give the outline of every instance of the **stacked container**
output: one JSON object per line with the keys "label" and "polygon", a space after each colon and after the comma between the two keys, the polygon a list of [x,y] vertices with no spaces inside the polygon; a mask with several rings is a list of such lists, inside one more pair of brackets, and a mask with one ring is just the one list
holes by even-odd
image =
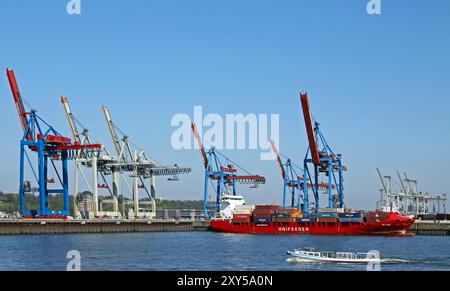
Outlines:
{"label": "stacked container", "polygon": [[232,222],[235,223],[250,223],[252,215],[250,214],[234,214],[233,217]]}
{"label": "stacked container", "polygon": [[299,210],[294,210],[294,211],[291,216],[293,218],[297,218],[295,219],[299,218],[303,218],[303,215],[301,211]]}
{"label": "stacked container", "polygon": [[339,216],[339,221],[345,223],[357,223],[364,222],[364,215],[360,212],[349,212],[347,213],[340,213]]}
{"label": "stacked container", "polygon": [[272,221],[272,215],[275,214],[278,209],[280,209],[280,206],[274,205],[256,205],[254,210],[253,211],[253,221],[256,223],[267,223]]}
{"label": "stacked container", "polygon": [[319,209],[319,210],[314,216],[317,222],[322,222],[333,223],[337,222],[338,215],[337,208],[326,208],[322,209]]}
{"label": "stacked container", "polygon": [[297,218],[296,222],[297,221],[299,223],[303,223],[316,222],[317,220],[317,219],[313,217],[308,217],[310,218]]}
{"label": "stacked container", "polygon": [[344,213],[345,209],[343,208],[320,208],[318,211],[318,213]]}
{"label": "stacked container", "polygon": [[274,214],[272,217],[272,221],[276,223],[284,223],[295,222],[296,220],[296,218],[292,218],[291,215],[287,214]]}
{"label": "stacked container", "polygon": [[329,212],[331,213],[316,213],[315,217],[316,216],[318,218],[336,218],[338,217],[338,213],[333,213]]}
{"label": "stacked container", "polygon": [[234,210],[234,214],[252,214],[253,211],[255,207],[254,205],[237,205]]}
{"label": "stacked container", "polygon": [[286,223],[295,222],[297,218],[293,217],[293,213],[297,210],[293,208],[278,208],[280,209],[276,209],[274,214],[272,214],[272,221],[276,223]]}
{"label": "stacked container", "polygon": [[385,212],[377,211],[370,211],[366,213],[366,221],[369,222],[379,222],[389,218],[389,213]]}

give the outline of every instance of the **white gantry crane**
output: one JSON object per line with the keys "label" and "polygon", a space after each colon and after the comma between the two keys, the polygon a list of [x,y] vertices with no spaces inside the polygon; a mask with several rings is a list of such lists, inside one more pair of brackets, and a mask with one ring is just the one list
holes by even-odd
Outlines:
{"label": "white gantry crane", "polygon": [[[79,178],[80,172],[83,177],[86,184],[93,196],[93,200],[92,211],[89,210],[85,218],[97,218],[101,217],[122,218],[118,206],[118,197],[120,193],[119,172],[113,172],[110,165],[116,163],[116,158],[111,155],[103,144],[99,156],[83,154],[82,150],[75,160],[75,176],[74,199],[74,209],[75,217],[81,216],[77,206],[77,199],[80,187]],[[63,96],[61,102],[63,106],[76,144],[85,145],[91,144],[91,137],[88,129],[84,128],[81,134],[77,127],[77,121],[73,114],[69,104],[68,98]],[[99,188],[107,189],[112,199],[104,199],[99,205]],[[90,184],[83,170],[83,166],[92,169],[92,179]],[[104,212],[102,206],[107,203],[113,205],[112,211]],[[112,191],[107,181],[106,176],[112,174]],[[99,184],[98,179],[100,175],[103,184]]]}
{"label": "white gantry crane", "polygon": [[[436,201],[437,199],[429,194],[420,190],[419,185],[417,180],[409,179],[405,172],[402,176],[398,170],[397,174],[400,184],[400,190],[394,190],[392,186],[392,176],[383,176],[377,167],[378,176],[383,187],[381,190],[382,196],[377,206],[379,210],[399,212],[405,215],[410,215],[415,216],[423,214],[428,214],[432,212],[430,205],[431,201]],[[383,190],[387,194],[383,198]]]}
{"label": "white gantry crane", "polygon": [[[146,154],[144,150],[140,149],[135,146],[132,148],[128,137],[113,123],[108,107],[102,105],[102,108],[117,155],[117,163],[111,166],[114,171],[129,172],[133,180],[132,194],[133,198],[133,212],[130,212],[129,217],[142,218],[149,218],[154,217],[156,210],[156,176],[171,176],[168,181],[178,181],[178,174],[186,174],[191,172],[191,168],[181,168],[176,165],[172,166],[164,166],[160,165]],[[150,201],[140,201],[139,189],[144,189]],[[151,212],[143,212],[140,208],[140,204],[151,204]],[[121,132],[123,138],[119,138],[116,129]],[[148,188],[145,182],[147,179],[151,182]]]}

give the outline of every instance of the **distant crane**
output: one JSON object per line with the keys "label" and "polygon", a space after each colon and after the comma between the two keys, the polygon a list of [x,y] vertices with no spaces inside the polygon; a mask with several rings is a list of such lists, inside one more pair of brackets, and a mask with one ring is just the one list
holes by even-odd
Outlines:
{"label": "distant crane", "polygon": [[[231,195],[236,196],[236,183],[257,185],[265,183],[265,177],[257,175],[253,175],[235,163],[212,147],[206,152],[201,138],[198,132],[196,124],[192,122],[191,128],[198,145],[202,159],[203,165],[205,169],[204,184],[204,216],[211,217],[221,212],[221,200],[223,196]],[[210,203],[208,193],[208,182],[212,183],[216,193],[216,200],[214,203]],[[238,169],[242,170],[248,174],[246,175],[237,175]]]}
{"label": "distant crane", "polygon": [[[281,158],[282,154],[278,150],[274,141],[271,141],[272,149],[276,156],[277,164],[279,165],[284,183],[283,196],[283,207],[286,208],[286,202],[287,190],[289,189],[291,198],[291,202],[289,207],[293,208],[297,208],[298,210],[302,210],[302,203],[304,203],[304,187],[312,188],[316,186],[310,183],[303,183],[303,169],[299,166],[294,163],[289,157],[283,156],[286,160],[284,164]],[[319,183],[317,187],[321,190],[328,190],[328,184],[324,183]],[[333,187],[334,190],[334,184]]]}
{"label": "distant crane", "polygon": [[273,152],[275,153],[277,162],[281,171],[281,175],[284,183],[282,204],[285,209],[286,205],[286,195],[289,188],[291,199],[290,207],[294,208],[295,206],[299,210],[301,210],[301,193],[303,190],[304,183],[302,181],[303,179],[302,174],[303,170],[292,162],[290,158],[286,158],[286,162],[283,163],[279,152],[274,141],[272,139],[271,144]]}
{"label": "distant crane", "polygon": [[[144,189],[148,196],[152,207],[152,214],[155,215],[156,187],[156,181],[155,176],[173,176],[168,181],[178,181],[178,174],[187,174],[191,172],[191,168],[178,167],[178,165],[168,166],[159,165],[157,162],[150,158],[144,150],[137,148],[133,150],[131,144],[127,135],[124,134],[120,140],[116,130],[118,128],[113,122],[109,110],[107,106],[102,106],[102,110],[104,114],[117,155],[117,163],[112,166],[114,171],[129,172],[133,180],[133,197],[134,213],[135,217],[146,216],[147,214],[141,212],[139,206],[139,205],[147,202],[139,201],[139,189]],[[145,179],[150,179],[150,192],[145,184]]]}
{"label": "distant crane", "polygon": [[[69,197],[68,160],[73,160],[82,153],[88,156],[98,156],[101,146],[98,144],[82,145],[78,143],[72,143],[71,139],[63,136],[59,133],[50,125],[46,122],[33,110],[30,112],[26,112],[13,70],[7,69],[7,75],[23,131],[23,135],[20,145],[20,170],[19,203],[19,212],[23,218],[63,218],[69,216]],[[62,194],[64,201],[63,209],[59,210],[53,210],[49,209],[49,194]],[[39,210],[27,210],[25,201],[26,194],[33,194],[35,191],[39,193]],[[39,187],[33,188],[25,176],[25,164],[27,161]],[[49,184],[54,184],[56,180],[48,178],[48,169],[50,165],[56,174],[61,188],[49,188]],[[37,154],[37,173],[28,153],[33,152]],[[59,172],[56,166],[55,161],[61,161],[62,166]]]}
{"label": "distant crane", "polygon": [[378,208],[386,211],[399,212],[404,215],[413,215],[415,216],[423,214],[430,214],[430,203],[437,200],[435,197],[419,189],[419,185],[417,180],[409,179],[404,171],[402,176],[398,170],[397,174],[400,184],[400,190],[393,190],[392,185],[392,176],[382,176],[380,171],[377,167],[377,171],[382,185],[386,193],[386,197],[381,198]]}
{"label": "distant crane", "polygon": [[[304,185],[304,212],[309,213],[309,200],[307,183],[311,180],[311,188],[315,199],[316,211],[319,209],[319,188],[327,187],[328,201],[328,208],[340,207],[344,208],[344,199],[343,172],[348,169],[342,165],[342,158],[341,154],[335,154],[326,141],[319,127],[320,124],[312,118],[309,101],[307,93],[300,93],[300,97],[309,145],[304,161],[303,181]],[[319,180],[322,175],[328,178],[328,183],[320,183]],[[313,170],[311,173],[308,164],[312,164]]]}

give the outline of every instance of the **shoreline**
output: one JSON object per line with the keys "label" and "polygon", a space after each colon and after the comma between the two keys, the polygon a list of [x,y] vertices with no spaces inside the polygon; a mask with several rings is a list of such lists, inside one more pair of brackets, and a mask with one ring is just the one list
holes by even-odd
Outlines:
{"label": "shoreline", "polygon": [[[56,234],[71,234],[94,233],[126,233],[149,232],[184,232],[211,231],[210,225],[210,221],[188,220],[184,221],[168,220],[153,220],[149,221],[129,220],[72,220],[68,221],[56,220],[0,220],[0,236],[17,235]],[[416,221],[411,227],[408,232],[416,233],[416,235],[439,236],[450,236],[450,221]]]}

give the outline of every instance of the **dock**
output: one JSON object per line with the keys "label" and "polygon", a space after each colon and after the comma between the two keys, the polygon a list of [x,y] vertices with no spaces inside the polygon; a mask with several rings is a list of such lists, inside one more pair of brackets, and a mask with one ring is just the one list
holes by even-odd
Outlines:
{"label": "dock", "polygon": [[[46,234],[70,234],[93,233],[120,233],[143,232],[175,232],[210,231],[210,221],[204,220],[188,220],[184,221],[168,220],[153,220],[149,221],[129,220],[71,220],[67,221],[57,220],[0,220],[0,235],[23,235]],[[440,236],[450,236],[450,221],[446,220],[444,221],[416,221],[408,231],[417,235]]]}
{"label": "dock", "polygon": [[450,234],[450,220],[434,221],[423,221],[417,220],[411,227],[408,232],[412,232],[418,235],[441,236],[449,236]]}
{"label": "dock", "polygon": [[69,234],[92,233],[119,233],[142,232],[177,232],[200,231],[208,231],[210,228],[210,221],[184,221],[162,220],[143,221],[133,220],[112,220],[108,221],[96,220],[71,220],[67,221],[57,220],[0,220],[0,235],[17,235],[52,234]]}

